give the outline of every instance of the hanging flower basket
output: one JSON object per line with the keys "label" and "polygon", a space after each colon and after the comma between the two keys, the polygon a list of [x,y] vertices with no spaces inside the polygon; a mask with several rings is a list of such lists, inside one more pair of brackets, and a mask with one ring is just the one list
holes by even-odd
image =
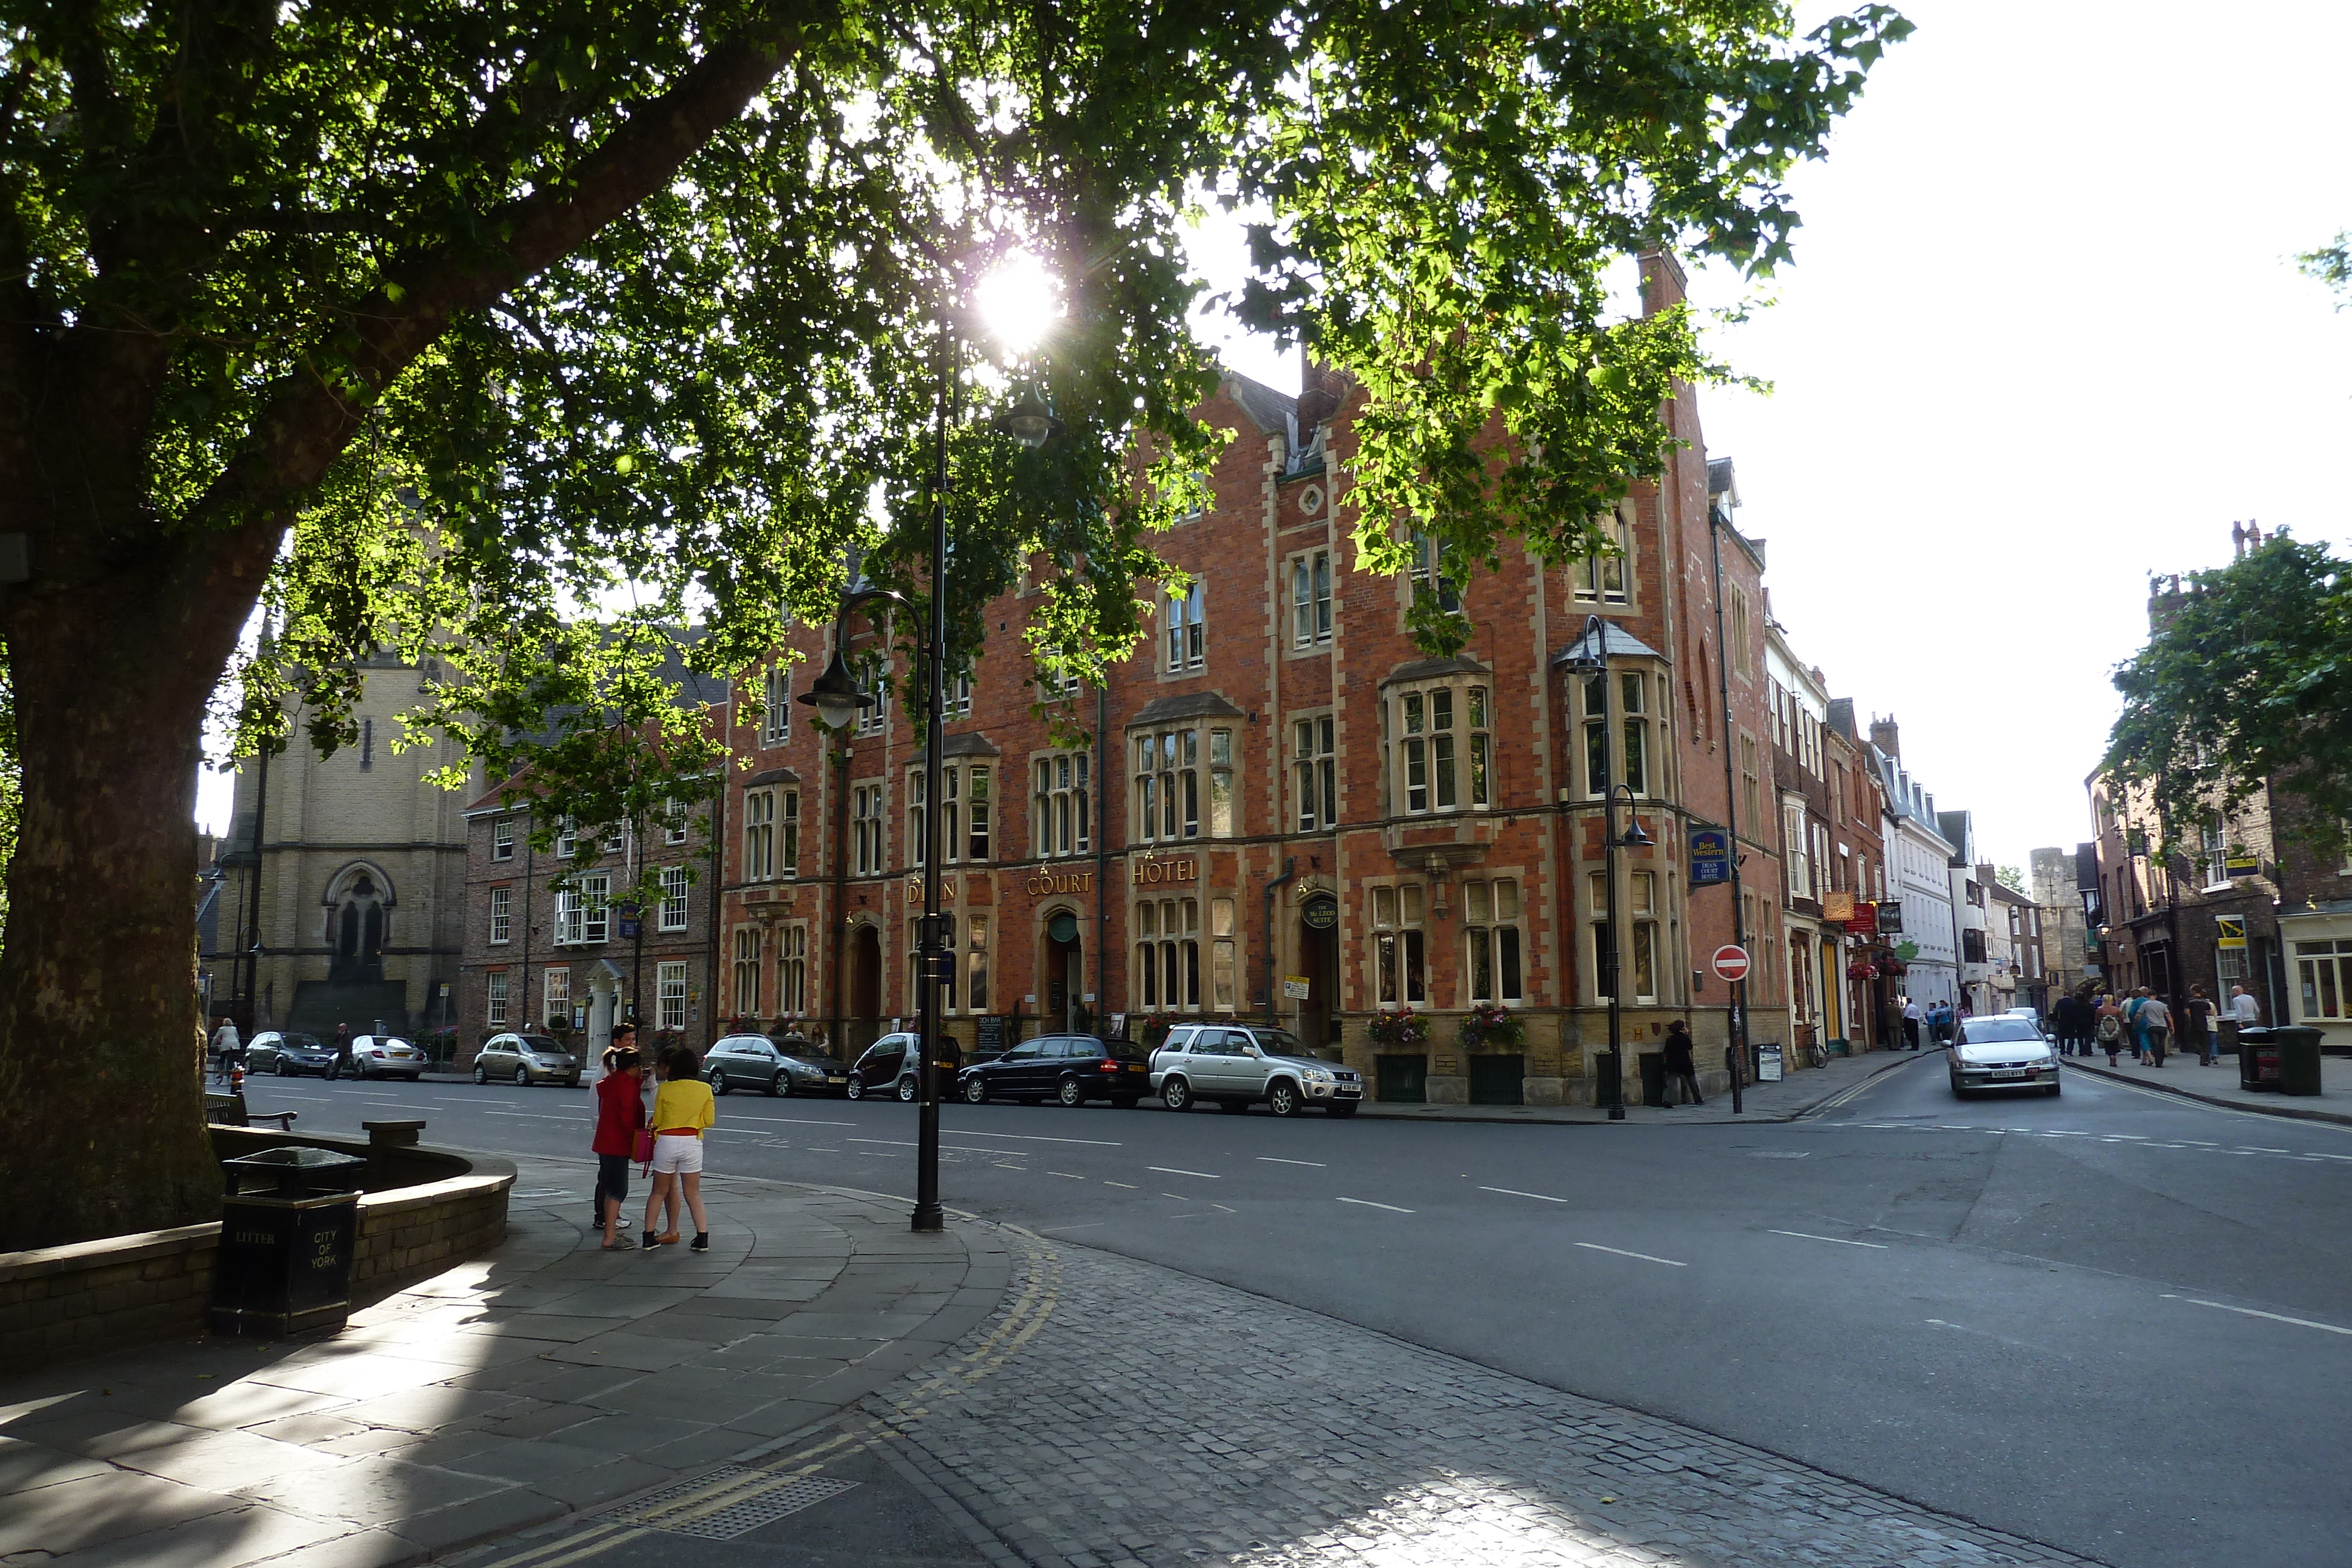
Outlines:
{"label": "hanging flower basket", "polygon": [[1881,963],[1878,967],[1881,973],[1892,977],[1899,977],[1907,973],[1907,966],[1900,958],[1888,958]]}
{"label": "hanging flower basket", "polygon": [[1516,1014],[1498,1006],[1475,1008],[1464,1018],[1459,1028],[1458,1040],[1466,1049],[1475,1049],[1484,1043],[1517,1047],[1525,1042],[1525,1022]]}
{"label": "hanging flower basket", "polygon": [[1847,973],[1850,978],[1857,980],[1867,980],[1876,978],[1882,971],[1878,967],[1869,962],[1863,961],[1850,964]]}
{"label": "hanging flower basket", "polygon": [[1392,1047],[1416,1048],[1426,1044],[1430,1037],[1430,1021],[1422,1014],[1407,1010],[1377,1013],[1366,1025],[1366,1033],[1377,1044]]}

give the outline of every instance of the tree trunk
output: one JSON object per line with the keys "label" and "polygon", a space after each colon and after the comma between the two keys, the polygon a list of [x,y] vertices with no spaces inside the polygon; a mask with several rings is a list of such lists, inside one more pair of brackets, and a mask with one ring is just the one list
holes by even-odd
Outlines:
{"label": "tree trunk", "polygon": [[254,601],[269,551],[232,536],[171,537],[134,511],[113,528],[91,527],[87,505],[76,517],[35,519],[34,582],[8,593],[4,627],[14,679],[23,789],[21,836],[7,873],[11,906],[0,963],[0,1102],[7,1116],[0,1249],[27,1249],[215,1218],[223,1183],[205,1129],[202,1035],[195,992],[194,801],[205,708]]}

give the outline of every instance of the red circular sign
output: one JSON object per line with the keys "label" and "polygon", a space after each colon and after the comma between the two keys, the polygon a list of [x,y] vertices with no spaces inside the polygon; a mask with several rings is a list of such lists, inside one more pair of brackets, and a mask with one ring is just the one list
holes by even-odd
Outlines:
{"label": "red circular sign", "polygon": [[1737,945],[1727,945],[1718,948],[1713,956],[1713,967],[1716,974],[1727,982],[1738,982],[1747,977],[1750,965],[1750,958],[1746,949]]}

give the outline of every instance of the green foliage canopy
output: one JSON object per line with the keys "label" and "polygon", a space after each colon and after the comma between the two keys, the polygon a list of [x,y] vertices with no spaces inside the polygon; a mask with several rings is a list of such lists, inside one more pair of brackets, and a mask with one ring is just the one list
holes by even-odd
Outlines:
{"label": "green foliage canopy", "polygon": [[2342,851],[2352,813],[2352,567],[2324,547],[2294,539],[2282,531],[2225,568],[2195,574],[2160,620],[2145,648],[2115,673],[2126,706],[2114,726],[2102,768],[2119,780],[2148,789],[2167,849],[2197,850],[2199,831],[2220,827],[2266,786],[2303,808],[2284,823],[2324,855]]}
{"label": "green foliage canopy", "polygon": [[[411,723],[459,736],[494,778],[532,767],[554,807],[587,821],[636,819],[717,758],[660,673],[667,660],[731,675],[772,649],[789,616],[825,618],[849,568],[920,598],[929,437],[943,366],[955,366],[950,608],[958,647],[981,647],[980,605],[1029,570],[1045,577],[1027,644],[1042,666],[1088,676],[1134,645],[1154,532],[1179,515],[1220,439],[1191,416],[1214,376],[1185,324],[1198,295],[1180,249],[1186,214],[1214,200],[1260,214],[1240,316],[1314,347],[1368,389],[1360,460],[1348,479],[1367,562],[1400,570],[1410,517],[1458,581],[1518,542],[1554,560],[1600,547],[1592,516],[1664,459],[1658,403],[1704,367],[1684,314],[1611,320],[1603,275],[1629,252],[1671,245],[1764,271],[1785,259],[1797,220],[1780,181],[1854,100],[1868,65],[1910,25],[1874,4],[1798,38],[1779,0],[1558,0],[1396,6],[1368,0],[1102,0],[1014,6],[929,0],[614,0],[458,6],[268,0],[142,6],[6,0],[0,111],[0,280],[15,349],[0,358],[0,402],[26,408],[70,382],[87,391],[112,451],[98,519],[57,514],[48,527],[126,528],[264,559],[273,636],[241,668],[244,741],[284,745],[297,704],[318,746],[348,744],[363,657],[389,646],[434,672]],[[1067,285],[1067,317],[1036,359],[992,361],[961,304],[992,259],[1017,246],[1038,254]],[[1068,435],[1034,454],[992,433],[984,416],[1026,386],[1049,397]],[[1467,627],[1430,620],[1423,634],[1457,644]]]}

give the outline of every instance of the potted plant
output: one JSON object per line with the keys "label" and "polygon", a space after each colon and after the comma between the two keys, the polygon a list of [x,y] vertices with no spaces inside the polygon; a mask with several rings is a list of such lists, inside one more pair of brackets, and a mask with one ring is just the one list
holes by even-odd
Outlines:
{"label": "potted plant", "polygon": [[1472,1009],[1459,1025],[1458,1040],[1465,1049],[1475,1049],[1489,1043],[1516,1048],[1523,1045],[1525,1038],[1524,1021],[1515,1013],[1498,1005],[1487,1005]]}
{"label": "potted plant", "polygon": [[1868,961],[1864,960],[1851,963],[1847,972],[1850,978],[1857,980],[1868,980],[1876,978],[1881,972],[1877,966]]}
{"label": "potted plant", "polygon": [[1395,1010],[1378,1013],[1367,1024],[1366,1032],[1375,1044],[1394,1048],[1414,1049],[1425,1045],[1430,1038],[1430,1025],[1426,1016],[1409,1010]]}

